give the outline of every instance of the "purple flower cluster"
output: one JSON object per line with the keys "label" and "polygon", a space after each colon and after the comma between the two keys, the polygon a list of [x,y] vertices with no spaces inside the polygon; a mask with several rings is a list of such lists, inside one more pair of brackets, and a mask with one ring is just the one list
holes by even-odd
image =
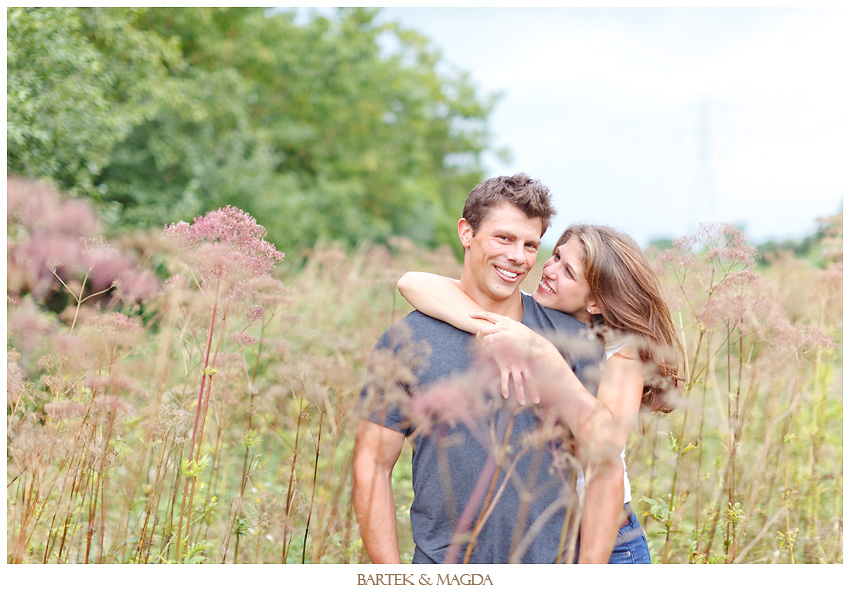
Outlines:
{"label": "purple flower cluster", "polygon": [[258,320],[262,319],[266,312],[263,307],[258,305],[253,305],[248,310],[247,317],[249,321],[253,323]]}
{"label": "purple flower cluster", "polygon": [[674,248],[681,254],[691,254],[700,251],[710,260],[725,263],[733,263],[749,268],[754,266],[758,255],[756,248],[749,244],[743,232],[732,224],[726,223],[702,223],[695,234],[679,238],[674,241]]}
{"label": "purple flower cluster", "polygon": [[228,206],[195,218],[192,224],[181,222],[166,226],[164,233],[165,237],[173,240],[193,262],[202,276],[204,284],[213,280],[243,282],[250,278],[269,273],[282,261],[285,255],[264,239],[267,231],[256,222],[255,218],[235,207]]}
{"label": "purple flower cluster", "polygon": [[[782,299],[779,286],[756,272],[757,250],[747,242],[743,233],[730,224],[702,224],[696,234],[677,239],[672,250],[663,251],[656,260],[656,266],[663,277],[670,273],[676,284],[666,292],[671,306],[675,308],[688,307],[702,331],[718,330],[728,339],[734,331],[775,351],[792,351],[803,352],[816,347],[831,348],[836,343],[822,327],[806,324],[791,317]],[[774,265],[779,257],[773,257]]]}
{"label": "purple flower cluster", "polygon": [[139,332],[143,329],[137,322],[121,313],[115,312],[109,312],[101,315],[97,316],[94,322],[98,328],[105,332],[113,332],[117,333],[132,332]]}
{"label": "purple flower cluster", "polygon": [[82,200],[62,198],[53,188],[44,185],[14,178],[7,178],[7,220],[8,226],[7,245],[8,285],[10,293],[19,295],[30,294],[38,300],[61,288],[56,276],[67,282],[75,278],[86,279],[92,293],[120,286],[122,299],[128,302],[139,301],[153,294],[159,287],[154,273],[139,268],[131,257],[97,237],[101,230],[96,215],[90,206]]}

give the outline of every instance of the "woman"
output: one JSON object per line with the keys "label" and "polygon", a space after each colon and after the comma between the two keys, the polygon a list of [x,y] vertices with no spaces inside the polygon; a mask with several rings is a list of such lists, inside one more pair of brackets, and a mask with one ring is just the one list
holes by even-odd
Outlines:
{"label": "woman", "polygon": [[[541,305],[568,313],[594,330],[605,344],[606,360],[596,397],[583,386],[553,344],[515,320],[490,313],[475,312],[481,308],[457,288],[457,281],[430,274],[409,272],[398,281],[399,292],[418,310],[478,336],[500,365],[502,395],[507,398],[512,380],[518,402],[524,403],[527,391],[534,402],[558,415],[571,429],[577,440],[585,474],[579,473],[577,488],[583,499],[578,562],[651,563],[646,538],[630,506],[631,494],[625,466],[625,445],[632,429],[637,425],[640,408],[666,413],[672,409],[670,390],[676,391],[683,381],[676,361],[682,351],[658,280],[639,247],[630,237],[605,226],[575,225],[565,230],[544,267],[541,282],[532,296]],[[520,348],[530,356],[526,361],[508,356]],[[611,445],[616,445],[621,457],[611,457]],[[545,381],[557,377],[557,385]]]}

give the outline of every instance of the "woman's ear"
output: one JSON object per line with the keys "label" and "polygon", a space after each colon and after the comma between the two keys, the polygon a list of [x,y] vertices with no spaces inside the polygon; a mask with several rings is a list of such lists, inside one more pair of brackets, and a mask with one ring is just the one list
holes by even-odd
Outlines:
{"label": "woman's ear", "polygon": [[592,315],[600,315],[602,314],[595,301],[592,301],[588,303],[587,308],[588,313]]}
{"label": "woman's ear", "polygon": [[465,218],[461,218],[458,222],[458,235],[461,241],[463,248],[465,249],[469,248],[472,236],[473,236],[473,231],[471,226]]}

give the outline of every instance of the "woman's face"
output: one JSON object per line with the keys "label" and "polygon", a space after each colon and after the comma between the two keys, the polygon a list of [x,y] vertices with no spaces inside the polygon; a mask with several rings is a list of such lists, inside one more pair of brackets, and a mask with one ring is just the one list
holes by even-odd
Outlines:
{"label": "woman's face", "polygon": [[591,315],[599,312],[591,298],[588,284],[584,272],[584,250],[577,236],[572,236],[565,243],[558,247],[553,255],[545,262],[541,280],[538,287],[532,295],[537,302],[543,306],[564,312],[571,315],[584,324],[590,321]]}

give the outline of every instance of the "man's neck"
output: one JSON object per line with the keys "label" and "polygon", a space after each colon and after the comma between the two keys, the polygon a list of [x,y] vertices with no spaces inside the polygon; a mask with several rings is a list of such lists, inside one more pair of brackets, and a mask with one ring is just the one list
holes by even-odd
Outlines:
{"label": "man's neck", "polygon": [[486,311],[505,316],[517,321],[522,321],[524,313],[523,303],[520,291],[518,291],[509,298],[505,300],[495,300],[488,295],[482,292],[473,284],[465,281],[463,277],[459,280],[458,287]]}

